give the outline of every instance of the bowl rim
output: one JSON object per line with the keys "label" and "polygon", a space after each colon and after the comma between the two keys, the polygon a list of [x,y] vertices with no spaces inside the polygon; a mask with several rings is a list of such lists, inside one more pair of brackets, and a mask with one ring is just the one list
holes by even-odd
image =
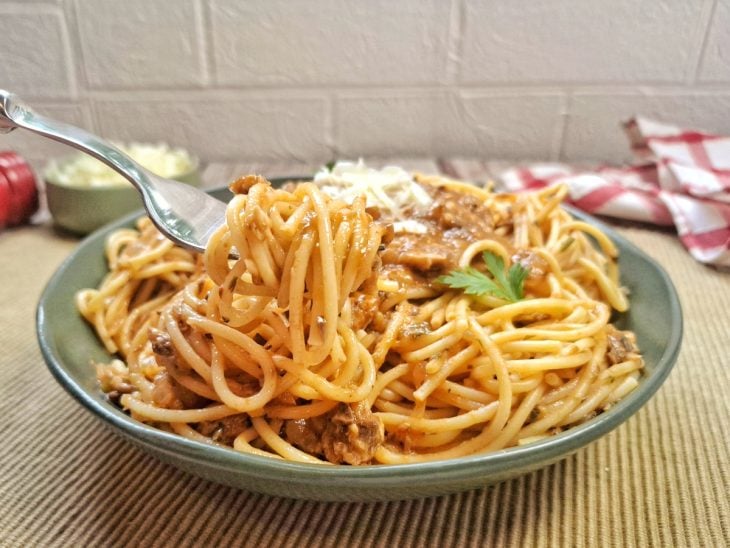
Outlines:
{"label": "bowl rim", "polygon": [[[206,464],[226,469],[242,471],[262,479],[283,479],[294,484],[305,484],[327,478],[330,487],[355,487],[370,486],[374,480],[381,480],[380,486],[396,485],[428,475],[429,481],[456,481],[475,478],[475,472],[491,476],[560,459],[603,436],[631,417],[653,396],[672,370],[680,350],[683,334],[683,319],[681,305],[675,288],[665,270],[642,250],[599,220],[574,208],[564,206],[575,217],[587,221],[608,233],[614,242],[643,258],[666,288],[672,321],[667,344],[651,372],[642,378],[641,385],[605,412],[579,425],[574,426],[559,434],[521,446],[450,459],[402,464],[379,464],[359,466],[333,466],[294,462],[239,452],[227,447],[206,444],[157,429],[135,420],[111,404],[96,399],[67,372],[50,334],[45,327],[48,303],[65,271],[76,259],[81,250],[106,236],[113,230],[128,225],[144,213],[141,209],[108,224],[85,237],[56,270],[44,288],[36,312],[36,333],[43,358],[54,377],[80,404],[106,423],[116,428],[122,435],[147,447],[154,452],[174,455],[175,459],[194,463],[203,458]],[[206,190],[212,193],[225,191],[223,187]],[[290,177],[277,180],[292,181],[300,178]]]}
{"label": "bowl rim", "polygon": [[[52,162],[70,161],[75,156],[79,155],[86,156],[82,151],[53,159],[46,163],[40,171],[41,178],[45,184],[56,188],[72,190],[82,192],[93,192],[116,191],[122,190],[126,191],[130,189],[137,192],[134,186],[126,181],[125,184],[118,184],[94,186],[77,186],[70,184],[61,183],[48,177],[47,172]],[[190,168],[171,177],[168,179],[175,179],[189,176],[199,171],[202,164],[201,159],[185,150],[191,162]]]}

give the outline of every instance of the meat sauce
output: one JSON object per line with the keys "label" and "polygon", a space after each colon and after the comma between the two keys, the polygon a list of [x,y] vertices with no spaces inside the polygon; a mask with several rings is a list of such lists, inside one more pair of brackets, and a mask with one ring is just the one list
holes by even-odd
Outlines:
{"label": "meat sauce", "polygon": [[[426,229],[425,233],[398,232],[394,234],[381,253],[380,257],[386,272],[391,265],[399,265],[412,271],[411,275],[416,277],[426,275],[429,279],[457,268],[459,257],[470,244],[478,240],[495,237],[494,230],[495,226],[491,214],[480,202],[478,198],[442,187],[428,187],[433,199],[431,206],[426,211],[413,211],[409,218],[416,221]],[[391,268],[391,272],[399,270]]]}
{"label": "meat sauce", "polygon": [[632,332],[626,331],[620,331],[610,324],[608,327],[608,335],[607,339],[608,345],[607,356],[608,362],[612,365],[624,362],[630,357],[638,354],[638,348],[636,344],[635,336]]}
{"label": "meat sauce", "polygon": [[425,233],[398,232],[392,234],[392,238],[386,241],[380,256],[382,263],[379,274],[406,287],[427,287],[439,276],[458,268],[459,259],[468,246],[476,241],[490,239],[498,242],[509,252],[512,263],[521,264],[529,272],[525,282],[525,290],[536,296],[547,296],[551,293],[546,279],[550,269],[547,261],[534,251],[527,249],[516,249],[508,239],[497,232],[499,228],[503,234],[505,228],[509,229],[513,221],[510,209],[502,209],[493,214],[476,196],[442,187],[425,186],[434,201],[426,211],[410,211],[409,219],[416,221],[425,228]]}
{"label": "meat sauce", "polygon": [[[443,187],[424,185],[433,200],[428,208],[407,212],[407,218],[419,225],[418,233],[392,230],[391,220],[376,209],[370,212],[374,219],[389,226],[382,241],[376,272],[350,299],[354,328],[365,329],[376,317],[382,295],[378,294],[375,282],[378,276],[397,281],[401,287],[429,287],[438,276],[457,268],[461,255],[471,243],[485,239],[497,239],[508,249],[514,262],[519,262],[530,271],[529,279],[535,287],[543,281],[549,268],[543,259],[528,250],[515,250],[504,237],[495,234],[495,229],[505,224],[504,219],[496,219],[477,197]],[[357,465],[371,462],[377,450],[385,441],[383,422],[363,402],[350,404],[340,403],[330,411],[318,417],[283,421],[280,432],[290,443],[311,454],[318,455],[333,463]],[[188,408],[191,399],[200,398],[176,382],[174,374],[181,366],[168,335],[152,329],[149,336],[157,361],[166,371],[154,379],[153,398],[159,406],[175,409]],[[204,421],[197,426],[198,432],[230,446],[236,437],[251,425],[245,413],[214,421]],[[257,382],[229,378],[229,384],[238,396],[247,396],[258,391]],[[416,336],[429,327],[425,324],[407,324],[402,336]],[[237,191],[245,193],[256,180],[250,177],[237,181]]]}
{"label": "meat sauce", "polygon": [[384,428],[381,420],[373,415],[365,402],[350,404],[341,403],[324,416],[307,419],[290,420],[286,421],[285,429],[287,437],[293,444],[310,453],[322,455],[331,463],[344,463],[353,465],[366,464],[372,460],[377,449],[384,442]]}

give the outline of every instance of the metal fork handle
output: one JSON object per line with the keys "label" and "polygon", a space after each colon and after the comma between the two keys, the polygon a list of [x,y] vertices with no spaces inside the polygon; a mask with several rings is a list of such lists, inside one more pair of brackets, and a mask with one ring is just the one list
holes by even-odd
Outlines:
{"label": "metal fork handle", "polygon": [[0,133],[8,133],[17,128],[23,128],[73,147],[90,155],[107,165],[130,181],[142,195],[145,200],[150,198],[149,194],[153,185],[149,172],[109,142],[72,125],[50,119],[36,113],[13,93],[0,89]]}

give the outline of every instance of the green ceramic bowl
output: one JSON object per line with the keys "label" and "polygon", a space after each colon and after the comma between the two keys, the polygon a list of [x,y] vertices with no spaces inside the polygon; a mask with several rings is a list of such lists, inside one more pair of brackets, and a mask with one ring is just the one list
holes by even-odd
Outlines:
{"label": "green ceramic bowl", "polygon": [[[444,461],[403,465],[379,465],[358,467],[310,465],[239,453],[231,449],[210,446],[152,428],[134,420],[107,401],[97,384],[90,360],[108,360],[109,356],[75,309],[73,296],[78,289],[96,286],[106,271],[103,253],[104,240],[111,231],[131,224],[140,213],[129,216],[87,237],[51,278],[41,298],[37,312],[37,330],[41,351],[52,373],[64,388],[84,406],[122,436],[168,463],[215,482],[266,494],[307,499],[339,501],[366,501],[411,498],[443,494],[480,487],[533,471],[565,457],[617,427],[637,411],[656,391],[668,375],[678,355],[682,334],[682,316],[677,294],[667,274],[643,252],[594,219],[575,211],[575,216],[597,225],[611,236],[620,250],[623,281],[632,292],[631,311],[616,318],[621,327],[635,331],[646,361],[646,368],[638,387],[610,410],[583,424],[551,438],[531,444],[490,453]],[[227,189],[212,193],[223,200],[229,196]]]}
{"label": "green ceramic bowl", "polygon": [[[85,235],[112,221],[141,208],[142,200],[137,190],[133,186],[76,187],[57,183],[53,179],[46,177],[45,182],[46,195],[49,210],[56,225],[75,234]],[[178,181],[195,186],[200,184],[199,162],[194,158],[193,164],[189,170],[174,177]]]}

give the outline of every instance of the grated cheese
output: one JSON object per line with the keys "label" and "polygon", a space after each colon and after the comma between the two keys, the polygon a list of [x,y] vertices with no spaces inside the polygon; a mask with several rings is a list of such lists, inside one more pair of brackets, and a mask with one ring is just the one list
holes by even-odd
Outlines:
{"label": "grated cheese", "polygon": [[432,203],[431,197],[413,178],[408,172],[397,166],[387,166],[379,170],[367,167],[361,159],[356,162],[338,162],[330,169],[324,168],[315,175],[314,182],[319,185],[323,192],[335,198],[351,201],[361,195],[365,195],[367,205],[379,207],[400,223],[400,232],[426,233],[426,227],[419,222],[404,218],[403,209],[407,206],[413,206],[424,209]]}
{"label": "grated cheese", "polygon": [[424,234],[428,233],[428,228],[422,223],[416,220],[411,219],[407,219],[402,221],[397,221],[393,223],[394,233],[401,233]]}
{"label": "grated cheese", "polygon": [[[101,162],[85,154],[80,153],[60,161],[51,161],[44,174],[45,179],[58,184],[77,187],[103,187],[132,185],[124,177]],[[153,145],[133,143],[127,146],[114,143],[117,147],[141,165],[161,177],[172,178],[188,172],[194,167],[194,161],[188,153],[181,149],[172,148],[164,144]]]}

